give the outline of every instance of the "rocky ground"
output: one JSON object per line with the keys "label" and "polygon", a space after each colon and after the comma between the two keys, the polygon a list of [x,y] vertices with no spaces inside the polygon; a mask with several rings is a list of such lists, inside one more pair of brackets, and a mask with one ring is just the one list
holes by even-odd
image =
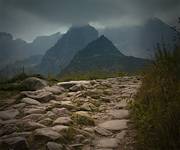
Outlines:
{"label": "rocky ground", "polygon": [[134,138],[134,133],[132,123],[129,118],[128,102],[132,101],[135,94],[141,84],[140,77],[125,77],[113,78],[102,80],[82,81],[62,82],[50,87],[46,86],[39,90],[33,91],[24,91],[15,97],[6,102],[0,109],[0,150],[77,150],[129,150],[133,149]]}

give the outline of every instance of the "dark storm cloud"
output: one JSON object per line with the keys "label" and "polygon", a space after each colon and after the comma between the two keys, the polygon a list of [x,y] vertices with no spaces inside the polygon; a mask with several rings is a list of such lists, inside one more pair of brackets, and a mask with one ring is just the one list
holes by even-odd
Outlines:
{"label": "dark storm cloud", "polygon": [[69,26],[72,24],[79,24],[93,22],[105,26],[118,26],[124,23],[129,24],[137,23],[149,17],[157,16],[164,20],[168,22],[173,21],[180,15],[180,0],[0,0],[0,19],[1,21],[0,26],[0,30],[8,31],[20,36],[30,39],[33,35],[38,34],[47,33],[55,31],[64,26]]}

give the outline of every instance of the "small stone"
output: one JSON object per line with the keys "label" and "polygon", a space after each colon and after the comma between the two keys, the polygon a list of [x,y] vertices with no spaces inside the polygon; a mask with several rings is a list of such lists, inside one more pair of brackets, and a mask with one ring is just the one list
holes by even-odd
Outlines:
{"label": "small stone", "polygon": [[88,132],[93,134],[94,133],[94,129],[89,127],[85,127],[87,128],[84,128],[84,131]]}
{"label": "small stone", "polygon": [[34,130],[38,128],[43,128],[47,127],[39,123],[30,121],[28,122],[24,122],[23,127],[26,131],[29,131]]}
{"label": "small stone", "polygon": [[121,102],[120,102],[116,105],[116,109],[125,109],[127,106],[127,102],[125,100],[121,100]]}
{"label": "small stone", "polygon": [[124,130],[122,131],[116,135],[116,138],[120,140],[122,140],[126,134],[126,131]]}
{"label": "small stone", "polygon": [[19,110],[23,109],[26,105],[25,103],[18,103],[20,104],[16,104],[12,106],[14,109],[19,109]]}
{"label": "small stone", "polygon": [[108,130],[115,131],[127,129],[127,124],[128,120],[123,119],[121,120],[113,120],[107,121],[98,125],[99,127],[104,128]]}
{"label": "small stone", "polygon": [[72,147],[74,149],[83,149],[81,148],[85,145],[79,143],[77,144],[73,144],[69,146]]}
{"label": "small stone", "polygon": [[63,150],[63,146],[60,144],[53,142],[48,142],[46,145],[46,150]]}
{"label": "small stone", "polygon": [[41,103],[36,100],[35,100],[31,98],[25,97],[27,98],[23,98],[21,101],[21,102],[32,105],[41,105]]}
{"label": "small stone", "polygon": [[85,85],[90,84],[90,81],[85,81],[81,80],[83,81],[76,81],[62,82],[58,83],[58,85],[64,87],[66,89],[68,89],[75,85]]}
{"label": "small stone", "polygon": [[14,119],[18,114],[19,116],[19,111],[16,109],[9,109],[11,110],[1,111],[0,112],[0,119],[5,120]]}
{"label": "small stone", "polygon": [[47,111],[47,114],[46,112],[45,116],[50,118],[53,119],[56,117],[56,114],[51,111]]}
{"label": "small stone", "polygon": [[82,148],[82,150],[92,150],[92,147],[89,145],[84,145]]}
{"label": "small stone", "polygon": [[69,90],[72,92],[75,92],[83,90],[85,88],[81,85],[80,84],[72,86]]}
{"label": "small stone", "polygon": [[44,88],[46,91],[47,91],[57,95],[57,94],[61,94],[66,91],[65,90],[63,87],[61,87],[56,85],[54,86],[50,86],[52,87],[48,86]]}
{"label": "small stone", "polygon": [[26,120],[39,121],[42,117],[43,119],[43,114],[31,114],[29,115],[24,117],[22,120]]}
{"label": "small stone", "polygon": [[45,110],[42,108],[27,108],[23,110],[24,112],[24,114],[44,114]]}
{"label": "small stone", "polygon": [[113,118],[114,119],[124,119],[129,117],[129,111],[127,110],[121,109],[123,110],[110,110],[109,113]]}
{"label": "small stone", "polygon": [[108,136],[112,135],[112,131],[111,133],[110,131],[103,128],[97,127],[95,127],[95,131],[99,134],[103,136]]}
{"label": "small stone", "polygon": [[63,137],[62,136],[62,135],[55,131],[50,128],[42,128],[40,129],[36,129],[34,132],[34,137],[38,139],[42,137],[43,138],[49,139],[52,140],[56,140]]}
{"label": "small stone", "polygon": [[70,101],[62,101],[61,104],[62,107],[72,110],[73,109],[77,109],[75,105],[74,107],[74,104]]}
{"label": "small stone", "polygon": [[99,148],[117,148],[118,146],[118,140],[114,138],[102,138],[98,140],[97,139],[96,146]]}
{"label": "small stone", "polygon": [[81,143],[85,138],[85,136],[81,134],[77,134],[79,135],[75,135],[74,138],[76,143]]}
{"label": "small stone", "polygon": [[66,116],[71,113],[65,108],[53,108],[52,111],[54,113],[58,116]]}
{"label": "small stone", "polygon": [[96,106],[91,103],[87,103],[89,102],[85,103],[79,108],[82,110],[88,111],[92,111],[96,110]]}
{"label": "small stone", "polygon": [[56,119],[53,123],[54,124],[59,124],[66,125],[70,125],[72,123],[72,119],[69,117],[60,117]]}
{"label": "small stone", "polygon": [[53,126],[52,129],[53,130],[57,132],[62,134],[63,133],[67,132],[69,128],[69,126],[59,125],[55,125],[57,126]]}
{"label": "small stone", "polygon": [[38,123],[42,124],[46,126],[52,125],[50,124],[54,121],[53,120],[49,118],[45,118],[45,119],[40,120]]}
{"label": "small stone", "polygon": [[[49,103],[59,106],[61,105],[61,104],[60,100],[50,100]],[[57,95],[56,98],[58,97]]]}

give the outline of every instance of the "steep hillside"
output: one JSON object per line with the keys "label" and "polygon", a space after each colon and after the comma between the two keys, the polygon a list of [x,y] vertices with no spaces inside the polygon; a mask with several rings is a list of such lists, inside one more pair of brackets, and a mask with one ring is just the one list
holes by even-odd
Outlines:
{"label": "steep hillside", "polygon": [[54,74],[58,73],[68,65],[74,56],[79,50],[83,48],[90,42],[94,40],[98,37],[98,33],[96,29],[89,25],[87,25],[85,26],[75,27],[71,27],[66,34],[65,33],[62,37],[52,48],[48,50],[43,58],[41,63],[37,68],[37,70],[39,70],[44,74],[45,74],[49,73]]}
{"label": "steep hillside", "polygon": [[62,74],[71,73],[81,72],[100,71],[107,71],[105,72],[114,71],[125,71],[129,72],[136,71],[143,68],[145,64],[149,62],[148,60],[133,57],[129,57],[124,55],[115,47],[111,41],[104,36],[101,36],[96,40],[90,43],[83,49],[78,52],[75,56],[71,62],[62,72]]}

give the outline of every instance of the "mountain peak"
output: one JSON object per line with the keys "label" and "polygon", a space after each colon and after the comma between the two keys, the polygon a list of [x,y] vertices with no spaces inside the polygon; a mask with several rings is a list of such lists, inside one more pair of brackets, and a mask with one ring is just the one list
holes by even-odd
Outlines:
{"label": "mountain peak", "polygon": [[147,25],[154,26],[158,25],[165,24],[163,21],[156,17],[154,17],[149,19],[148,19],[146,23]]}
{"label": "mountain peak", "polygon": [[[91,42],[84,48],[77,53],[74,57],[70,63],[62,72],[62,74],[75,73],[84,73],[94,71],[107,71],[105,72],[114,71],[130,71],[135,70],[140,68],[144,65],[145,61],[143,60],[131,57],[128,57],[122,54],[114,45],[110,40],[103,35],[97,39]],[[132,65],[131,66],[131,67],[128,66]]]}
{"label": "mountain peak", "polygon": [[62,36],[53,47],[48,50],[42,60],[40,67],[42,71],[42,73],[46,74],[47,72],[50,73],[54,74],[58,73],[70,63],[76,53],[83,48],[89,43],[94,40],[98,38],[98,31],[93,27],[89,25],[85,25],[81,26],[73,26],[64,34]]}
{"label": "mountain peak", "polygon": [[79,51],[77,55],[86,56],[96,55],[103,56],[117,55],[118,56],[124,56],[114,45],[108,38],[103,35],[101,36],[95,40],[89,43],[86,47]]}
{"label": "mountain peak", "polygon": [[106,36],[102,35],[96,40],[101,41],[111,44],[112,45],[113,45],[112,41],[109,40]]}
{"label": "mountain peak", "polygon": [[95,29],[96,30],[94,27],[88,24],[83,24],[85,25],[72,25],[68,31],[80,29],[82,30],[83,29]]}
{"label": "mountain peak", "polygon": [[116,52],[120,53],[119,51],[109,39],[103,35],[101,35],[101,36],[87,45],[87,49],[91,49],[91,50],[95,49],[99,51],[104,52],[102,51],[106,52],[106,53],[111,51],[111,52],[115,50]]}
{"label": "mountain peak", "polygon": [[99,38],[99,39],[104,40],[108,40],[109,42],[109,39],[103,35],[102,34]]}

